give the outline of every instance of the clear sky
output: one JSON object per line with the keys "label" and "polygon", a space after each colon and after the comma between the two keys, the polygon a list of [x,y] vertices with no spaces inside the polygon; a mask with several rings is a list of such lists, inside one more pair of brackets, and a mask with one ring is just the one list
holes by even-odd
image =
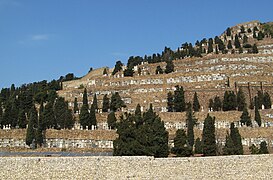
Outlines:
{"label": "clear sky", "polygon": [[0,88],[9,87],[13,83],[17,86],[36,81],[57,79],[62,75],[73,73],[77,76],[82,76],[86,74],[90,67],[96,68],[105,66],[113,67],[117,59],[125,63],[130,55],[150,55],[154,53],[161,53],[165,46],[175,49],[185,42],[194,42],[203,38],[213,37],[220,34],[229,26],[253,20],[259,20],[263,22],[273,21],[273,0],[267,0],[186,0],[68,0],[0,0]]}

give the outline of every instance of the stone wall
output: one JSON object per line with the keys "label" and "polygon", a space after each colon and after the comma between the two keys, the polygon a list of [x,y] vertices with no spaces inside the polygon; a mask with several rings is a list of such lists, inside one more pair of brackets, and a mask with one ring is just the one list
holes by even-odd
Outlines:
{"label": "stone wall", "polygon": [[271,179],[273,176],[273,155],[250,155],[248,156],[234,156],[212,157],[169,158],[157,159],[150,157],[5,157],[0,159],[0,164],[4,164],[0,170],[0,177],[3,179],[249,179]]}

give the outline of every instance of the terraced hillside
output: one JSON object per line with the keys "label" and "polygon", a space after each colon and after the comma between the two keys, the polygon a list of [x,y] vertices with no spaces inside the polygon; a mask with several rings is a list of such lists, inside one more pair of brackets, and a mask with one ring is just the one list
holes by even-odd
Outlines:
{"label": "terraced hillside", "polygon": [[[225,49],[225,51],[218,51],[220,45],[213,43],[213,52],[209,53],[202,53],[200,57],[183,57],[183,59],[177,59],[173,60],[174,68],[174,72],[167,74],[156,74],[156,69],[159,65],[164,71],[167,62],[149,63],[145,61],[133,68],[135,72],[132,77],[124,77],[124,71],[128,67],[124,66],[122,70],[112,76],[113,69],[109,68],[102,68],[92,71],[80,79],[63,83],[63,89],[57,93],[64,97],[70,102],[72,108],[74,99],[77,96],[80,105],[83,92],[83,87],[87,88],[90,104],[92,103],[93,95],[97,94],[99,102],[99,108],[102,108],[102,99],[105,94],[111,96],[112,93],[119,92],[127,107],[124,111],[133,112],[137,104],[140,104],[144,111],[151,102],[157,112],[166,112],[167,100],[167,93],[175,91],[175,86],[179,85],[184,87],[186,97],[186,101],[192,101],[194,92],[198,93],[199,100],[203,110],[207,112],[209,99],[213,98],[217,95],[223,97],[225,91],[230,90],[237,92],[240,86],[242,87],[247,97],[247,102],[249,105],[250,99],[254,97],[258,90],[266,91],[272,96],[273,71],[272,67],[273,61],[273,40],[270,34],[263,34],[263,38],[260,40],[253,38],[253,30],[258,29],[254,34],[265,33],[263,28],[264,24],[262,24],[257,21],[241,24],[230,28],[231,32],[231,36],[227,36],[226,30],[219,38],[227,47],[230,40],[233,49]],[[235,48],[235,42],[234,38],[237,34],[242,48]],[[255,44],[258,48],[258,53],[252,53],[251,47]],[[208,43],[201,44],[204,51],[208,52]],[[243,43],[245,35],[248,41]],[[240,33],[243,26],[245,33]],[[107,70],[107,74],[103,74],[103,70]]]}

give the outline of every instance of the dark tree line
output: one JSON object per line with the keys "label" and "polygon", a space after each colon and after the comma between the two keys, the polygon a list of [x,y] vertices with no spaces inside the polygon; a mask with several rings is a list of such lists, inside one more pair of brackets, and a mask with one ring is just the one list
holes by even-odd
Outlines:
{"label": "dark tree line", "polygon": [[168,142],[168,133],[164,126],[164,122],[160,118],[153,110],[152,105],[151,105],[148,111],[143,113],[140,110],[140,105],[136,109],[135,114],[125,114],[120,118],[120,122],[116,124],[117,128],[118,138],[114,142],[114,155],[119,156],[146,156],[163,157],[167,157],[169,153]]}

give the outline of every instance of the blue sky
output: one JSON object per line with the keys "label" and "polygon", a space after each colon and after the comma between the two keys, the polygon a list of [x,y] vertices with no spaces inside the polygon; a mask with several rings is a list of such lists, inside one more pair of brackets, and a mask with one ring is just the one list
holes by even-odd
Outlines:
{"label": "blue sky", "polygon": [[220,34],[229,26],[253,20],[259,20],[263,22],[273,21],[273,0],[231,0],[227,1],[215,0],[206,1],[202,0],[130,0],[0,0],[0,88],[9,87],[13,83],[17,86],[36,81],[57,79],[62,75],[73,73],[77,76],[82,76],[87,73],[90,67],[96,68],[105,66],[113,67],[117,59],[125,63],[130,55],[141,55],[159,53],[167,46],[175,49],[185,42],[194,42],[203,38],[213,37]]}

